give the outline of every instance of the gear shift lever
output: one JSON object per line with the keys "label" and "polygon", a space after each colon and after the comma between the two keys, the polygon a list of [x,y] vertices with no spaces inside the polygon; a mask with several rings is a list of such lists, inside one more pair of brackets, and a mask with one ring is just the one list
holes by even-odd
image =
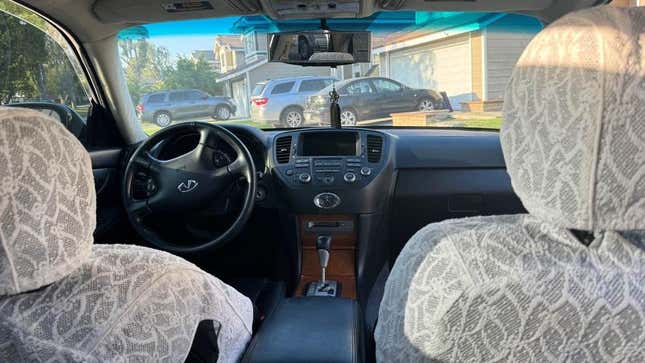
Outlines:
{"label": "gear shift lever", "polygon": [[308,286],[305,293],[306,296],[327,296],[332,297],[339,296],[340,284],[336,281],[326,280],[326,271],[330,257],[332,237],[329,235],[318,235],[316,239],[316,247],[318,254],[321,271],[321,280],[312,282]]}
{"label": "gear shift lever", "polygon": [[321,266],[321,284],[324,286],[326,283],[326,268],[327,268],[330,256],[331,240],[332,240],[331,236],[327,235],[318,235],[316,242],[316,246],[318,254],[320,266]]}

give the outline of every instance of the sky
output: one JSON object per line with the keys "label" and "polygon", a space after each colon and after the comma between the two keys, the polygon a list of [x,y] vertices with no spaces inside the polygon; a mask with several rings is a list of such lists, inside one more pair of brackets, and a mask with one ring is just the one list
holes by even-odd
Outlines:
{"label": "sky", "polygon": [[156,45],[164,47],[168,49],[172,58],[176,58],[181,55],[188,56],[195,50],[212,50],[215,34],[210,35],[194,35],[190,36],[186,35],[176,36],[164,36],[152,37],[148,40]]}

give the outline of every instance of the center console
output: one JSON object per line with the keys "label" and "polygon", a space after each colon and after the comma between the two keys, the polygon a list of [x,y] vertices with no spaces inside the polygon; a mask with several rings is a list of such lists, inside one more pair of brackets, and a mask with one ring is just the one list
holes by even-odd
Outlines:
{"label": "center console", "polygon": [[363,324],[356,301],[342,298],[314,297],[285,299],[262,324],[261,328],[253,338],[242,360],[246,363],[281,363],[285,362],[298,363],[361,363],[364,358],[362,332]]}
{"label": "center console", "polygon": [[388,183],[391,179],[392,168],[390,164],[389,141],[385,134],[373,130],[353,129],[340,130],[334,129],[313,129],[292,131],[280,134],[274,139],[273,158],[274,165],[273,171],[284,188],[292,209],[305,213],[318,212],[369,213],[379,207],[378,193],[385,194]]}

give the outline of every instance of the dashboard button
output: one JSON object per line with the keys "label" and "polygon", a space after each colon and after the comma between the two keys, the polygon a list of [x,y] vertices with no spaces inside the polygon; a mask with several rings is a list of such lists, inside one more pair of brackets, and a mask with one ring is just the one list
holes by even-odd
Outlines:
{"label": "dashboard button", "polygon": [[344,174],[344,181],[348,183],[354,183],[357,179],[357,177],[355,173],[351,172],[348,172]]}
{"label": "dashboard button", "polygon": [[332,176],[326,176],[322,178],[323,183],[327,184],[331,184],[333,183],[335,178]]}
{"label": "dashboard button", "polygon": [[294,172],[292,169],[287,169],[285,172],[285,173],[287,176],[291,176],[295,173]]}
{"label": "dashboard button", "polygon": [[371,168],[367,167],[362,167],[360,170],[361,175],[366,176],[372,175],[371,174],[372,172]]}
{"label": "dashboard button", "polygon": [[303,173],[298,175],[298,179],[301,183],[306,184],[311,182],[311,175],[307,173]]}

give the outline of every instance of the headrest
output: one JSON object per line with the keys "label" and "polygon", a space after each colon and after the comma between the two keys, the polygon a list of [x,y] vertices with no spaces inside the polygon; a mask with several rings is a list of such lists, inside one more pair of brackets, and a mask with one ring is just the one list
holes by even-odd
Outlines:
{"label": "headrest", "polygon": [[505,93],[501,142],[513,187],[529,213],[565,228],[587,230],[624,230],[645,229],[645,8],[619,8],[604,6],[572,13],[551,24],[533,39],[520,58],[513,72]]}
{"label": "headrest", "polygon": [[58,122],[38,111],[16,108],[0,107],[0,295],[10,295],[36,289],[54,282],[64,277],[80,266],[89,256],[93,241],[96,213],[94,184],[90,158],[87,152],[77,139]]}

